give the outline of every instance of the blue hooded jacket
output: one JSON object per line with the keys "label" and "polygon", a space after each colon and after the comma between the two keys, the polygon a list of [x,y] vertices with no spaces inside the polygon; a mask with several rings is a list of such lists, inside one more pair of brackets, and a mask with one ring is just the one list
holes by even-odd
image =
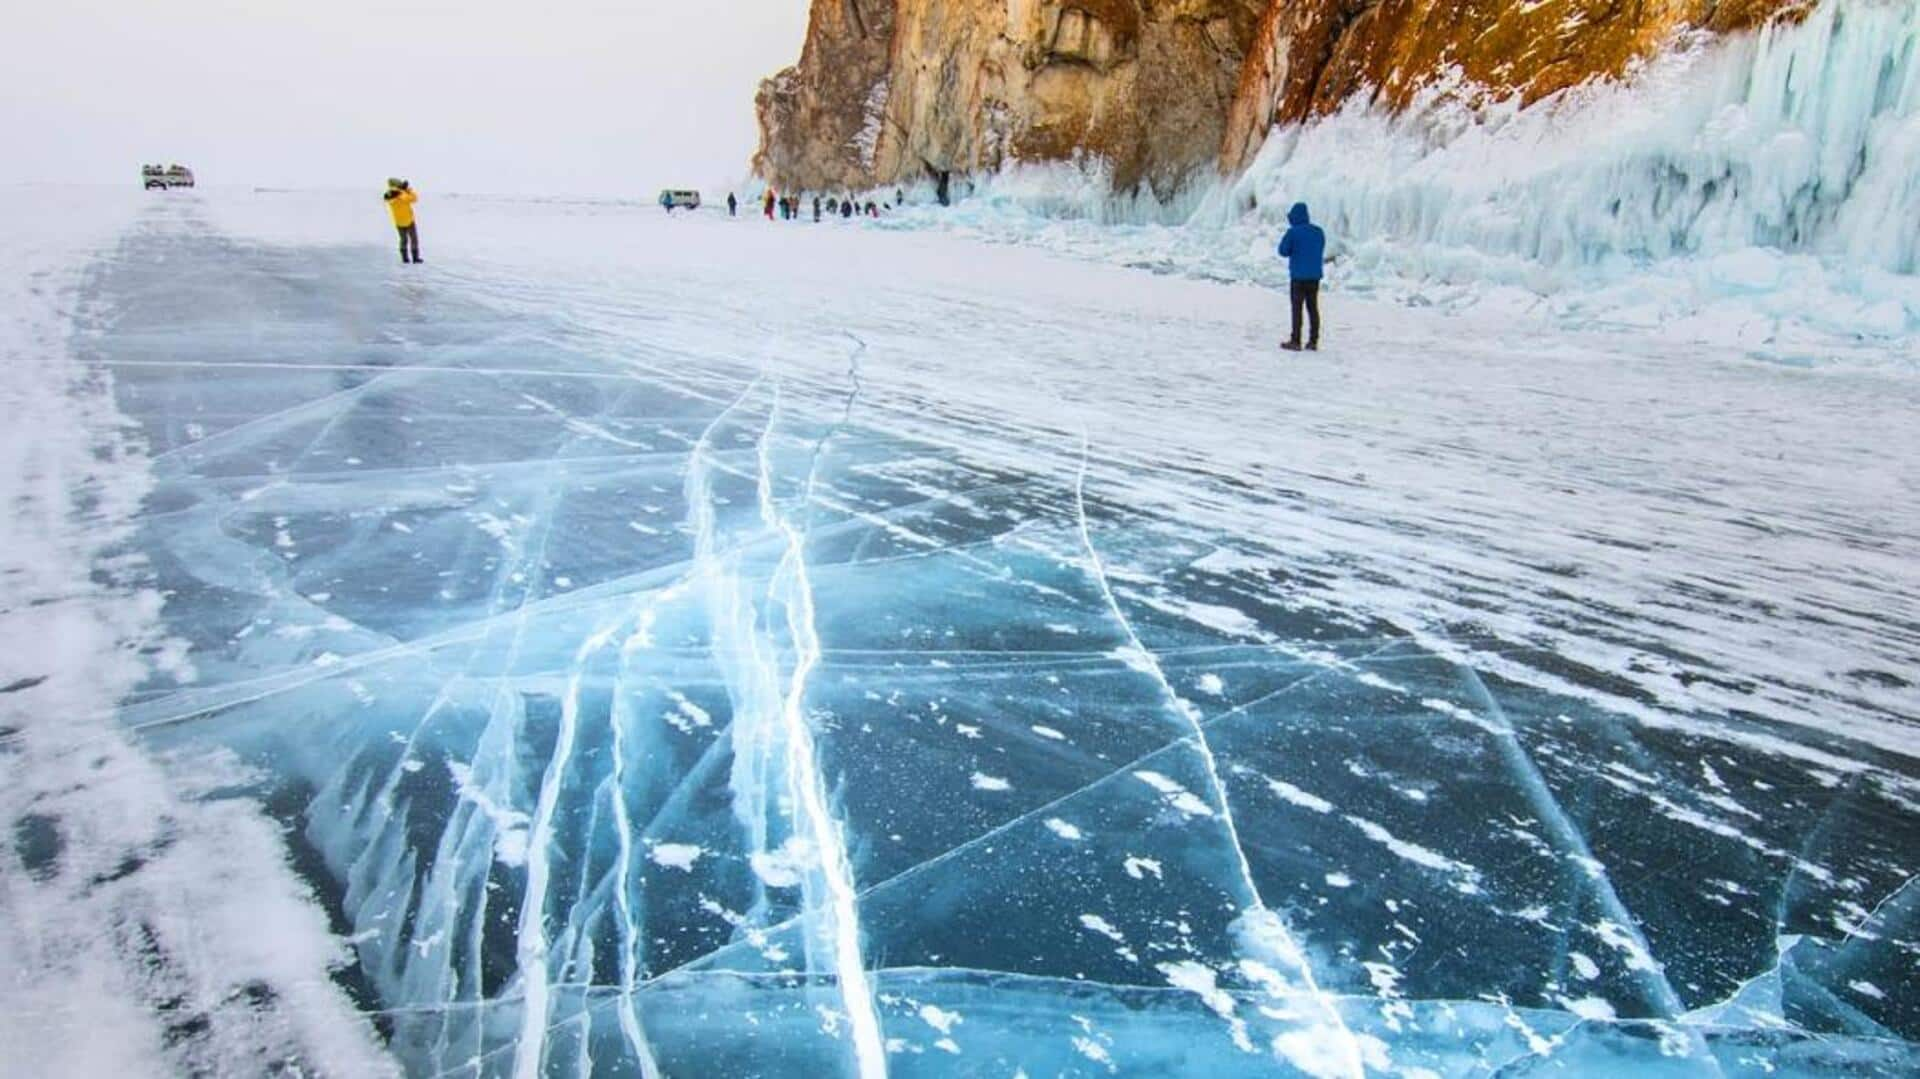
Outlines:
{"label": "blue hooded jacket", "polygon": [[1307,205],[1303,201],[1293,205],[1288,214],[1290,226],[1278,245],[1278,255],[1288,260],[1290,278],[1297,280],[1321,280],[1324,272],[1323,260],[1326,241],[1324,231],[1319,227],[1310,223]]}

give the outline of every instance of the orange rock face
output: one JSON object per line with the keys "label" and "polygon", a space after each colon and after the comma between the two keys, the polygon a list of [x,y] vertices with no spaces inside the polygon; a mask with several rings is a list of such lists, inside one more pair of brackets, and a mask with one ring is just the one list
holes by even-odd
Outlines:
{"label": "orange rock face", "polygon": [[[1099,161],[1107,167],[1115,187],[1127,191],[1144,182],[1164,195],[1213,165],[1248,44],[1267,0],[814,0],[806,49],[800,63],[764,83],[759,98],[762,139],[756,170],[777,184],[803,188],[884,186],[938,175],[989,172],[1008,162]],[[877,50],[882,29],[892,36],[882,61]]]}
{"label": "orange rock face", "polygon": [[1274,125],[1302,122],[1356,97],[1398,110],[1429,88],[1447,84],[1471,95],[1517,96],[1529,102],[1589,80],[1623,76],[1637,63],[1696,34],[1741,30],[1804,11],[1814,0],[815,0],[801,61],[763,83],[757,101],[763,137],[754,170],[779,187],[830,191],[910,182],[932,176],[992,171],[1009,162],[1102,161],[1118,191],[1144,184],[1166,196],[1211,164],[1233,173],[1250,161]]}
{"label": "orange rock face", "polygon": [[1271,0],[1249,53],[1229,116],[1219,164],[1230,173],[1250,162],[1274,124],[1296,123],[1330,111],[1356,95],[1391,109],[1403,109],[1423,90],[1446,81],[1474,93],[1532,101],[1596,78],[1620,78],[1636,64],[1698,32],[1721,33],[1750,28],[1775,18],[1801,14],[1812,0]]}

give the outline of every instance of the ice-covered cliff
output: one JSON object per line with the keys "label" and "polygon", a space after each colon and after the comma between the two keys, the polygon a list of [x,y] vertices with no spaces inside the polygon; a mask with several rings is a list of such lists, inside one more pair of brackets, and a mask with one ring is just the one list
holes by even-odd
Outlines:
{"label": "ice-covered cliff", "polygon": [[1920,290],[1911,274],[1920,269],[1920,4],[1877,0],[1825,0],[1799,20],[1774,22],[1758,31],[1694,43],[1641,65],[1629,80],[1577,87],[1528,105],[1523,96],[1470,102],[1452,85],[1430,86],[1397,112],[1355,100],[1318,121],[1281,128],[1195,221],[1278,223],[1285,204],[1310,201],[1358,271],[1383,268],[1403,277],[1510,283],[1553,294],[1569,285],[1624,290],[1612,304],[1655,319],[1692,291],[1694,307],[1728,298],[1778,317],[1809,318],[1843,333],[1895,335],[1920,325]]}
{"label": "ice-covered cliff", "polygon": [[1828,0],[1800,22],[1777,22],[1757,32],[1670,52],[1642,66],[1631,80],[1583,86],[1530,105],[1524,96],[1469,100],[1455,82],[1428,87],[1397,111],[1352,101],[1323,121],[1281,127],[1234,186],[1242,209],[1261,201],[1313,198],[1353,237],[1395,236],[1555,262],[1718,252],[1756,246],[1843,256],[1901,273],[1916,269],[1916,238],[1913,226],[1920,129],[1920,6],[1871,0]]}
{"label": "ice-covered cliff", "polygon": [[[1581,0],[1475,0],[1416,18],[1422,0],[1384,0],[1372,6],[1313,1],[1272,5],[1247,39],[1236,98],[1222,120],[1222,170],[1204,169],[1175,194],[1128,186],[1129,173],[1081,142],[978,158],[973,201],[952,220],[962,227],[1065,246],[1112,261],[1258,282],[1275,276],[1270,239],[1291,202],[1306,200],[1334,238],[1336,286],[1434,294],[1433,283],[1460,287],[1445,302],[1470,303],[1506,288],[1505,302],[1579,320],[1677,325],[1795,355],[1804,330],[1870,350],[1920,339],[1920,8],[1910,0],[1761,0],[1598,5]],[[927,40],[909,48],[896,36],[886,78],[872,90],[888,107],[875,170],[846,180],[910,181],[923,174],[887,150],[937,138],[913,126],[942,113],[927,89],[899,90],[901,57],[942,55]],[[1152,174],[1151,153],[1128,167]],[[813,182],[774,171],[775,182]],[[806,77],[807,63],[782,79]]]}
{"label": "ice-covered cliff", "polygon": [[1578,85],[1626,77],[1648,59],[1702,40],[1700,36],[1726,34],[1804,15],[1810,0],[1665,0],[1628,4],[1604,0],[1270,0],[1244,64],[1220,158],[1224,170],[1236,173],[1252,159],[1272,128],[1299,124],[1356,102],[1402,113],[1436,90],[1447,89],[1466,101],[1512,98],[1525,105]]}

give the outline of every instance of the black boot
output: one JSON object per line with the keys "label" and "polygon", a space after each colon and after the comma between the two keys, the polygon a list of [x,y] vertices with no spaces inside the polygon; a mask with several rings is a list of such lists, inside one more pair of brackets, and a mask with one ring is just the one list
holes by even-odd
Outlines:
{"label": "black boot", "polygon": [[1309,340],[1305,347],[1309,351],[1318,351],[1319,345],[1316,337],[1316,339]]}
{"label": "black boot", "polygon": [[1284,350],[1289,351],[1300,351],[1302,347],[1298,339],[1292,339],[1282,343],[1280,347]]}

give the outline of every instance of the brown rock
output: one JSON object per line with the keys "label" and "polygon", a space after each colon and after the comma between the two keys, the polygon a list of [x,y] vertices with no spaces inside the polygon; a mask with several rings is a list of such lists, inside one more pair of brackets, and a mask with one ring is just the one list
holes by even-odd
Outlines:
{"label": "brown rock", "polygon": [[763,84],[759,101],[763,139],[755,170],[778,185],[808,188],[893,184],[945,173],[984,172],[1008,162],[1104,161],[1118,190],[1131,190],[1144,181],[1165,195],[1215,159],[1244,54],[1265,0],[898,0],[888,19],[869,22],[892,33],[890,56],[876,64],[870,39],[852,40],[845,0],[815,0],[805,53],[799,64]]}
{"label": "brown rock", "polygon": [[888,78],[895,36],[896,0],[814,0],[800,62],[762,82],[756,100],[762,140],[753,162],[753,172],[782,189],[841,190],[869,185],[877,110],[870,104],[877,86],[884,87]]}

